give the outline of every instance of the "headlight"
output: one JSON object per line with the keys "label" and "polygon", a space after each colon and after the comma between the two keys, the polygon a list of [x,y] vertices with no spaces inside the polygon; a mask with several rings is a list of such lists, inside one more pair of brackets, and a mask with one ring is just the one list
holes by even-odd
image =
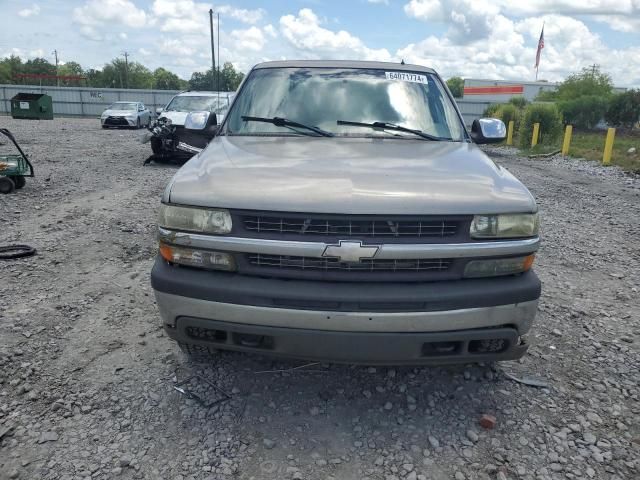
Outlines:
{"label": "headlight", "polygon": [[496,259],[473,260],[468,262],[464,271],[464,277],[469,278],[489,277],[516,274],[525,272],[529,270],[533,264],[535,256],[536,255],[532,254],[524,257],[519,257]]}
{"label": "headlight", "polygon": [[489,215],[476,215],[472,222],[470,232],[472,238],[508,238],[531,237],[537,235],[539,225],[538,212],[531,214],[511,214]]}
{"label": "headlight", "polygon": [[208,269],[230,271],[236,271],[236,265],[233,257],[230,253],[191,249],[165,244],[161,242],[159,250],[161,255],[166,261],[177,264],[187,266]]}
{"label": "headlight", "polygon": [[162,204],[160,211],[158,225],[165,228],[177,230],[201,233],[218,234],[227,234],[231,232],[232,224],[231,216],[227,210],[184,207]]}

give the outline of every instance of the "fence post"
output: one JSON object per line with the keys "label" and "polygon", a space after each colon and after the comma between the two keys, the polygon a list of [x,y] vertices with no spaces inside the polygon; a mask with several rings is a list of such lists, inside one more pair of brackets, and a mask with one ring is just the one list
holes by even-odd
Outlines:
{"label": "fence post", "polygon": [[615,135],[615,128],[609,128],[607,132],[604,151],[602,165],[611,165],[612,152]]}
{"label": "fence post", "polygon": [[514,126],[514,122],[512,119],[508,124],[508,129],[507,136],[506,145],[513,145],[513,136]]}
{"label": "fence post", "polygon": [[567,125],[565,131],[565,133],[562,148],[562,152],[561,152],[563,156],[568,156],[570,145],[572,134],[572,125]]}
{"label": "fence post", "polygon": [[533,126],[533,131],[531,143],[531,147],[535,147],[538,143],[539,130],[540,124],[538,123],[534,123]]}

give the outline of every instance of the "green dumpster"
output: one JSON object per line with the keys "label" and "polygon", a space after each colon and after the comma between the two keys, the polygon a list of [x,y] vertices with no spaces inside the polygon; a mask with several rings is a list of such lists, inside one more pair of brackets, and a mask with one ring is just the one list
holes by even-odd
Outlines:
{"label": "green dumpster", "polygon": [[52,98],[48,95],[44,94],[26,93],[19,93],[11,99],[11,114],[14,119],[32,119],[49,120],[53,119]]}

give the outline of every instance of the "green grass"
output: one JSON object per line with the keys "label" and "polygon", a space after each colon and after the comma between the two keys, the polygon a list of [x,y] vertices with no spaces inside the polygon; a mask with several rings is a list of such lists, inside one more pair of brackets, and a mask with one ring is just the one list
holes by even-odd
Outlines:
{"label": "green grass", "polygon": [[[611,164],[616,165],[627,171],[631,172],[640,173],[640,132],[636,131],[630,132],[623,132],[618,130],[615,137]],[[573,131],[569,152],[570,157],[581,158],[602,162],[604,147],[606,136],[606,131]],[[562,145],[562,138],[558,141],[551,145],[537,145],[536,147],[524,150],[521,152],[527,155],[531,155],[550,152],[560,150]],[[633,146],[637,150],[635,154],[628,154],[627,152]]]}

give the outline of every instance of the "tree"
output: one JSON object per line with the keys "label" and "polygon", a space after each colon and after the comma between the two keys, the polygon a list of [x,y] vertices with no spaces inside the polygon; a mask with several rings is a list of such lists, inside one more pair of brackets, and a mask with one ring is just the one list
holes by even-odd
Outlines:
{"label": "tree", "polygon": [[120,88],[126,88],[139,89],[150,89],[153,85],[153,76],[149,69],[137,62],[129,62],[128,66],[124,59],[120,58],[116,58],[104,67],[102,71],[103,81],[103,87]]}
{"label": "tree", "polygon": [[608,109],[605,114],[605,119],[610,126],[619,127],[633,128],[640,119],[640,90],[633,90],[633,89],[614,96],[609,103]]}
{"label": "tree", "polygon": [[607,97],[611,95],[613,88],[611,77],[607,74],[601,72],[599,67],[594,65],[592,68],[583,68],[580,73],[572,74],[559,85],[556,91],[551,91],[543,92],[538,96],[537,100],[556,101],[566,101],[576,99],[582,96],[592,96]]}
{"label": "tree", "polygon": [[153,89],[170,90],[179,90],[184,89],[187,83],[186,81],[182,80],[175,74],[159,66],[153,73]]}
{"label": "tree", "polygon": [[[238,87],[244,77],[243,73],[236,71],[232,64],[227,61],[224,65],[222,70],[216,70],[215,74],[212,75],[212,70],[210,69],[205,72],[194,72],[189,81],[189,85],[192,90],[215,90],[219,85],[220,91],[235,91]],[[218,75],[219,77],[219,83],[218,82]]]}
{"label": "tree", "polygon": [[464,80],[460,77],[450,77],[446,82],[449,89],[454,97],[455,98],[462,98],[464,93]]}
{"label": "tree", "polygon": [[608,102],[606,97],[590,95],[584,95],[571,100],[566,100],[557,102],[558,108],[563,116],[564,124],[570,124],[579,129],[592,129],[602,120],[607,110]]}
{"label": "tree", "polygon": [[102,70],[90,69],[83,74],[87,77],[87,82],[88,86],[97,88],[102,87],[109,87],[112,85],[107,85],[104,79],[104,75]]}
{"label": "tree", "polygon": [[[81,65],[76,62],[71,61],[59,66],[58,71],[58,76],[85,76]],[[82,80],[60,80],[60,86],[76,86],[81,84]]]}
{"label": "tree", "polygon": [[22,69],[23,65],[21,58],[18,56],[12,55],[9,57],[3,58],[0,62],[0,75],[1,83],[15,83],[15,75],[22,73]]}

